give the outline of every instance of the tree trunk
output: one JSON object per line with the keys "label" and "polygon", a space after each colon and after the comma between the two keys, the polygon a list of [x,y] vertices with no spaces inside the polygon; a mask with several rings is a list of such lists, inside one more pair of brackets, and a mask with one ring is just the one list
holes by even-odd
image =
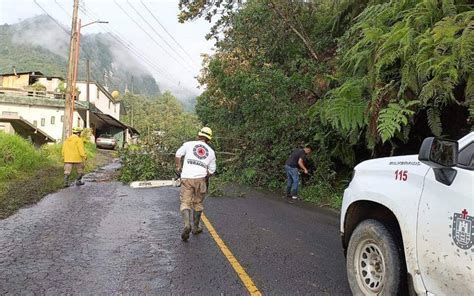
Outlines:
{"label": "tree trunk", "polygon": [[297,30],[294,25],[291,24],[291,23],[285,15],[280,11],[278,9],[272,0],[270,0],[269,3],[270,8],[273,10],[282,18],[286,25],[288,25],[293,32],[302,40],[305,45],[311,56],[314,60],[319,61],[319,57],[313,49],[310,42],[309,41],[303,34],[303,33]]}

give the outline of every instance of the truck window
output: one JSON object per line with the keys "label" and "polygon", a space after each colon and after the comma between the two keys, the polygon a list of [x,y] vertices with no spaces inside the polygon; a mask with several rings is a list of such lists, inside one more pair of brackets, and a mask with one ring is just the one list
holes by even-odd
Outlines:
{"label": "truck window", "polygon": [[474,142],[472,142],[469,144],[460,151],[458,155],[458,165],[461,167],[469,169],[474,169]]}

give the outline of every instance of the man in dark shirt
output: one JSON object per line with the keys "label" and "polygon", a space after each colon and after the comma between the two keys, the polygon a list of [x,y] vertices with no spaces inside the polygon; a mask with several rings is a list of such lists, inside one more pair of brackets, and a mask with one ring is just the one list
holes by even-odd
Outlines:
{"label": "man in dark shirt", "polygon": [[310,145],[306,145],[303,149],[299,148],[294,150],[290,155],[288,159],[285,164],[285,169],[287,177],[287,187],[286,191],[287,197],[291,197],[294,200],[298,198],[297,193],[298,195],[299,177],[299,168],[301,168],[305,174],[308,174],[308,170],[305,165],[304,162],[305,157],[311,153],[313,149]]}

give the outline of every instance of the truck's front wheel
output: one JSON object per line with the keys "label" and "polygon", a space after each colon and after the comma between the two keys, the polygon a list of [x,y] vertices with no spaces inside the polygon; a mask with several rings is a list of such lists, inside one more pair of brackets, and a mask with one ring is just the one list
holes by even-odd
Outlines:
{"label": "truck's front wheel", "polygon": [[362,222],[355,229],[351,236],[347,252],[347,273],[350,286],[354,295],[397,295],[401,291],[403,276],[403,271],[401,257],[396,238],[385,225],[375,220],[370,219]]}

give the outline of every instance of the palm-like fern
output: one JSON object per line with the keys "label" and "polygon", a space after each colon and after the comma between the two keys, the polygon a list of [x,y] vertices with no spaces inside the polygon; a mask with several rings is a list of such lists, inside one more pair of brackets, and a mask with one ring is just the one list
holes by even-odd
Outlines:
{"label": "palm-like fern", "polygon": [[365,111],[368,103],[363,100],[363,92],[365,88],[366,81],[359,79],[357,80],[348,80],[340,87],[333,90],[328,93],[330,99],[322,103],[319,107],[321,118],[324,122],[328,122],[336,129],[344,132],[345,133],[362,128],[366,124]]}
{"label": "palm-like fern", "polygon": [[415,113],[415,112],[409,108],[419,103],[419,101],[412,101],[406,102],[403,100],[401,100],[397,103],[389,103],[387,108],[381,110],[379,114],[378,121],[378,131],[382,139],[382,143],[390,139],[394,136],[396,132],[401,131],[402,126],[408,124],[408,118]]}
{"label": "palm-like fern", "polygon": [[427,109],[427,114],[428,124],[432,132],[435,136],[441,136],[442,132],[441,114],[439,109],[433,107]]}
{"label": "palm-like fern", "polygon": [[[324,104],[324,114],[333,127],[342,131],[349,129],[367,130],[369,138],[375,136],[373,125],[377,123],[376,131],[384,143],[409,124],[408,118],[421,109],[427,109],[428,123],[434,135],[442,135],[440,115],[444,107],[450,104],[461,104],[470,107],[471,117],[473,112],[474,81],[474,11],[465,5],[456,5],[464,1],[444,0],[393,0],[385,3],[370,5],[355,18],[355,22],[340,40],[341,63],[346,79],[342,79],[341,86],[331,91]],[[347,91],[354,81],[366,81],[352,96],[347,97]],[[455,96],[454,89],[463,84],[467,85],[465,89],[464,104]],[[360,111],[365,104],[366,108],[365,114],[370,118],[363,120],[353,114],[354,110]],[[369,124],[369,128],[365,129],[365,124]],[[390,88],[390,92],[384,91]]]}

